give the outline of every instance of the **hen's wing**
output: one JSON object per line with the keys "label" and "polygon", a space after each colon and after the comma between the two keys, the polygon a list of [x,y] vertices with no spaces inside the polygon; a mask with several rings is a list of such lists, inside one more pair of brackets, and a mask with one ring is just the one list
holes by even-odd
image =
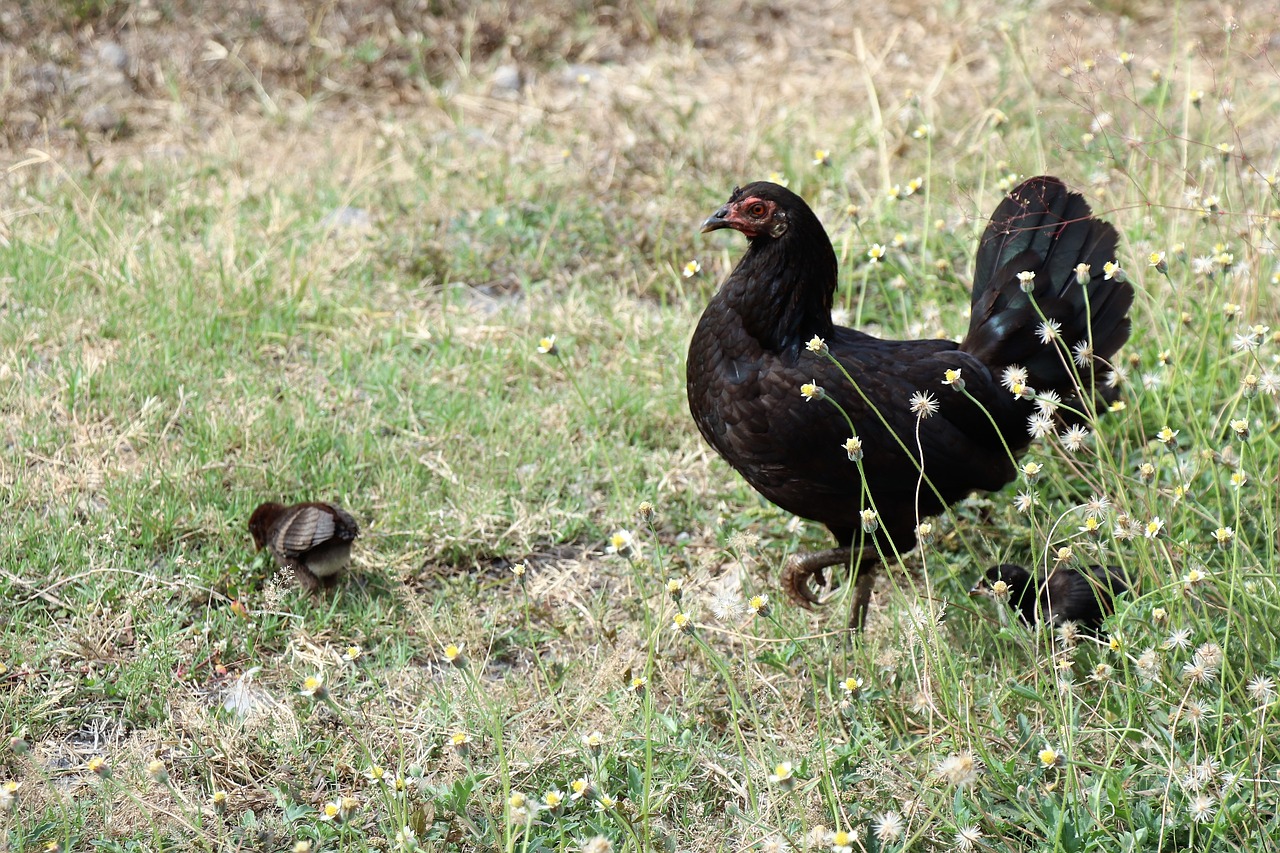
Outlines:
{"label": "hen's wing", "polygon": [[[857,513],[866,506],[857,465],[849,459],[844,443],[856,433],[863,446],[862,466],[877,508],[894,536],[914,528],[918,516],[930,515],[975,489],[997,489],[1013,477],[1013,466],[988,416],[969,398],[942,384],[947,369],[960,368],[969,393],[1006,419],[1010,418],[998,384],[985,367],[947,341],[883,341],[849,329],[838,329],[829,346],[855,382],[828,360],[802,351],[792,354],[755,353],[750,359],[739,358],[718,372],[711,417],[703,433],[759,492],[789,511],[839,529],[857,525]],[[910,410],[912,394],[929,394],[939,411],[922,419]],[[917,460],[922,453],[927,474],[942,500],[925,485],[916,512]],[[804,400],[799,386],[810,381],[823,387],[829,400]]]}

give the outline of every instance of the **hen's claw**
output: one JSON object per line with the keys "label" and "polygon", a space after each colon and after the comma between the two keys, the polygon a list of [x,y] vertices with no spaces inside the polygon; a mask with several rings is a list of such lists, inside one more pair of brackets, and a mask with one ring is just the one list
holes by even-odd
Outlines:
{"label": "hen's claw", "polygon": [[825,585],[824,567],[809,567],[802,555],[796,554],[789,558],[782,572],[782,585],[789,598],[802,607],[811,610],[822,603],[821,597],[812,585],[812,579],[817,578],[819,585]]}
{"label": "hen's claw", "polygon": [[[801,606],[810,609],[823,602],[810,580],[816,578],[819,586],[826,586],[824,570],[829,567],[849,565],[852,553],[850,547],[839,547],[822,551],[793,554],[787,561],[782,573],[782,583],[789,597]],[[859,562],[868,557],[867,550],[859,553]],[[870,553],[871,560],[876,557],[873,549]]]}
{"label": "hen's claw", "polygon": [[[811,610],[824,602],[812,582],[816,577],[819,587],[826,586],[824,569],[839,565],[849,566],[853,559],[852,548],[842,547],[817,552],[793,554],[787,561],[783,569],[781,579],[783,587],[789,598],[802,607]],[[874,584],[875,568],[878,556],[874,548],[866,548],[858,553],[855,568],[857,580],[851,627],[860,628],[864,622],[871,591]]]}

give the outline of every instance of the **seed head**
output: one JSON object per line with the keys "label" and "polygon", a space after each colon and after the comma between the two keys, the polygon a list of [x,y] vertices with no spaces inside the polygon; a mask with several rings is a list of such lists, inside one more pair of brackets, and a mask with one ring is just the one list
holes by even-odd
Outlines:
{"label": "seed head", "polygon": [[936,769],[936,774],[947,783],[961,788],[976,781],[982,770],[981,764],[972,751],[966,751],[952,755],[940,762]]}
{"label": "seed head", "polygon": [[939,406],[936,400],[930,392],[915,392],[910,396],[909,401],[911,411],[921,420],[927,419],[935,414],[939,411]]}
{"label": "seed head", "polygon": [[874,833],[878,840],[887,843],[896,842],[901,836],[904,829],[904,823],[900,814],[895,811],[888,811],[879,815],[873,823]]}

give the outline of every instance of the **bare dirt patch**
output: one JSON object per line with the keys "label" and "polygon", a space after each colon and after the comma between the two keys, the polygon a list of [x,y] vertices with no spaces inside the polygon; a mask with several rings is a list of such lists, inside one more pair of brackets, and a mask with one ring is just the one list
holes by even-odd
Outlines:
{"label": "bare dirt patch", "polygon": [[[1210,62],[1225,49],[1260,54],[1276,47],[1280,5],[1267,1],[1228,11],[1213,3],[1186,3],[1177,24],[1139,2],[1098,7],[1076,2],[1045,3],[1022,12],[983,2],[952,9],[931,3],[709,3],[704,0],[623,1],[616,4],[358,0],[311,4],[242,0],[225,4],[26,0],[0,11],[0,143],[16,153],[30,146],[58,153],[80,150],[90,165],[141,150],[151,157],[179,157],[192,148],[261,134],[266,147],[289,145],[282,135],[360,142],[360,132],[394,117],[430,115],[436,127],[461,120],[500,140],[521,134],[531,110],[554,125],[591,131],[609,175],[655,172],[655,163],[702,165],[701,157],[744,159],[759,141],[751,135],[778,110],[803,112],[814,125],[844,127],[849,116],[876,113],[888,137],[865,147],[867,168],[901,142],[917,113],[971,109],[978,125],[1003,86],[995,59],[1007,38],[1036,41],[1046,62],[1026,73],[1052,86],[1052,69],[1088,56],[1111,56],[1121,42],[1134,53],[1144,74],[1178,37],[1189,44],[1188,63]],[[715,137],[715,129],[745,129],[746,137]],[[583,125],[582,101],[593,107]]]}

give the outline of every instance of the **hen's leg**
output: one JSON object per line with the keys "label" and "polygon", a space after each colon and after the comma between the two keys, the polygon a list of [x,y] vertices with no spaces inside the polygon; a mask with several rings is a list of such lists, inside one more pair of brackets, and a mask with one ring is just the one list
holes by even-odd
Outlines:
{"label": "hen's leg", "polygon": [[849,622],[849,629],[855,631],[861,631],[864,627],[869,604],[870,596],[874,586],[876,575],[874,561],[866,564],[859,564],[855,585],[855,594]]}

